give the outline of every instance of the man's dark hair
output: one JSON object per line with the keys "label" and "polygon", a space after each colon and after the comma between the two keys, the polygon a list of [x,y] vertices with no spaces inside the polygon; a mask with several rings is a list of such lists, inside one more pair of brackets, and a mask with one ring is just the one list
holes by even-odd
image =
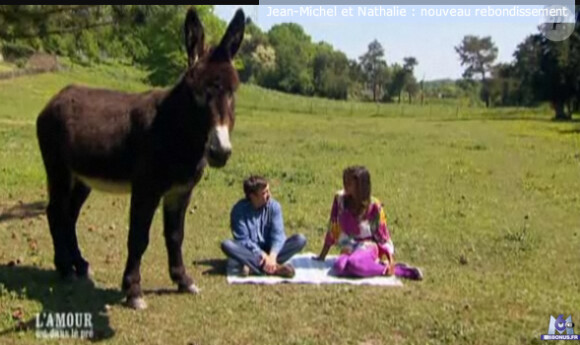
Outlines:
{"label": "man's dark hair", "polygon": [[246,198],[249,198],[249,195],[256,192],[260,191],[268,185],[268,182],[264,177],[256,175],[253,175],[245,179],[243,183],[243,187]]}

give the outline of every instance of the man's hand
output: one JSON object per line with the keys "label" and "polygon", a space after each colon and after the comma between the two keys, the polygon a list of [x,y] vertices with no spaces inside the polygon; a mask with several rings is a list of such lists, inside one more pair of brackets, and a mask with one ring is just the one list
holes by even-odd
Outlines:
{"label": "man's hand", "polygon": [[277,254],[273,253],[269,254],[269,255],[264,253],[262,257],[263,261],[262,266],[263,269],[266,273],[271,274],[276,270],[277,266]]}

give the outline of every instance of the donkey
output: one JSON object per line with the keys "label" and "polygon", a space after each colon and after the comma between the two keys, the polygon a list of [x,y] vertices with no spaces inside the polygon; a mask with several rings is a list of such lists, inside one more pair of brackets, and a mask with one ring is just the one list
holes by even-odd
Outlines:
{"label": "donkey", "polygon": [[168,90],[154,90],[137,94],[70,85],[54,96],[37,118],[37,136],[47,177],[49,198],[47,217],[54,248],[54,263],[61,276],[66,279],[89,277],[89,264],[82,256],[77,242],[76,225],[80,210],[92,188],[112,192],[131,192],[128,243],[128,255],[121,285],[127,298],[127,305],[135,309],[145,309],[146,305],[140,285],[140,262],[149,242],[150,226],[156,209],[163,199],[163,226],[171,280],[178,285],[178,292],[197,294],[198,289],[184,267],[181,248],[184,237],[184,219],[193,189],[201,179],[205,166],[220,168],[225,165],[232,152],[230,137],[235,121],[234,94],[239,84],[238,74],[231,62],[242,42],[246,17],[241,9],[236,12],[218,46],[206,50],[204,43],[204,30],[195,8],[189,8],[185,20],[185,45],[188,56],[188,68],[175,86]]}

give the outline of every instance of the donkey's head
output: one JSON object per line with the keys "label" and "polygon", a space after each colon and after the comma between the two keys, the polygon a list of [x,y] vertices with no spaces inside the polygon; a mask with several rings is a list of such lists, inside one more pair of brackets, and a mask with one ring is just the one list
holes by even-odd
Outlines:
{"label": "donkey's head", "polygon": [[204,30],[195,9],[191,8],[187,14],[185,22],[185,44],[188,55],[188,69],[184,77],[185,83],[192,94],[201,113],[193,116],[203,116],[211,126],[205,155],[210,167],[223,167],[232,153],[232,146],[230,140],[230,134],[233,129],[235,120],[234,101],[234,95],[239,83],[238,74],[231,61],[240,47],[243,37],[245,25],[245,17],[241,8],[236,12],[218,46],[206,50],[204,43]]}

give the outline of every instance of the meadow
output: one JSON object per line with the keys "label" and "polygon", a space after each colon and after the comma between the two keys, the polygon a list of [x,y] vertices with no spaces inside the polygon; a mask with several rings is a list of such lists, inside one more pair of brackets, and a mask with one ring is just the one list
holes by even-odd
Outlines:
{"label": "meadow", "polygon": [[[120,285],[125,262],[129,197],[93,191],[84,207],[77,226],[80,245],[94,272],[94,284],[83,282],[66,285],[58,280],[52,264],[52,245],[45,216],[46,194],[45,177],[35,135],[35,117],[54,93],[71,82],[132,91],[145,91],[142,71],[116,66],[72,67],[60,72],[0,81],[0,344],[86,343],[80,340],[39,340],[34,333],[35,314],[44,311],[86,311],[94,314],[96,343],[115,344],[541,344],[540,335],[547,333],[550,315],[570,315],[580,325],[580,263],[578,255],[580,224],[580,129],[577,122],[553,123],[549,109],[474,109],[461,104],[381,105],[339,102],[292,96],[243,85],[237,96],[237,122],[232,138],[234,153],[225,169],[209,169],[195,191],[187,214],[184,256],[188,269],[203,292],[197,296],[179,295],[159,289],[174,288],[169,278],[159,209],[152,226],[150,244],[142,262],[142,282],[150,308],[140,313],[123,306]],[[341,169],[352,164],[364,164],[371,171],[373,194],[383,202],[399,259],[423,268],[424,282],[405,281],[401,288],[337,286],[281,285],[270,286],[228,285],[223,272],[223,257],[218,244],[229,236],[229,208],[243,195],[241,181],[252,172],[269,177],[273,196],[282,204],[287,234],[302,232],[309,240],[306,251],[320,251],[334,193],[341,188]]]}

